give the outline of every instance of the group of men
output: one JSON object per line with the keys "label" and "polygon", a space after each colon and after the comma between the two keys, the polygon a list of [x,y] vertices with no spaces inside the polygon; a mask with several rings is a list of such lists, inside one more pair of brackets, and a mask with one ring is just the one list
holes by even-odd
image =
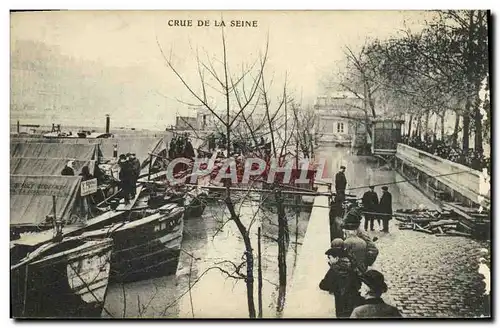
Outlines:
{"label": "group of men", "polygon": [[[345,207],[346,194],[347,180],[345,176],[346,166],[341,166],[340,171],[336,174],[335,181],[336,196],[331,205],[330,213],[331,235],[331,247],[324,253],[328,256],[329,269],[319,286],[323,290],[328,291],[335,296],[336,317],[341,318],[369,318],[402,317],[398,309],[384,302],[381,296],[387,291],[387,285],[381,272],[369,268],[374,264],[379,252],[375,244],[376,238],[372,239],[365,230],[361,229],[362,213],[365,218],[365,227],[373,219],[377,218],[375,211],[381,211],[380,204],[391,203],[392,199],[387,187],[383,187],[384,192],[380,203],[372,185],[370,191],[363,196],[363,209],[357,206],[357,202],[353,202]],[[384,223],[384,230],[388,232],[388,223]],[[367,202],[371,205],[375,204],[375,198],[378,206],[366,206]],[[384,220],[388,221],[391,217],[387,216]]]}
{"label": "group of men", "polygon": [[[374,232],[374,221],[377,220],[379,227],[381,226],[381,220],[383,224],[382,231],[388,233],[389,231],[389,222],[392,218],[393,211],[392,210],[392,195],[388,190],[388,186],[382,186],[382,195],[379,201],[378,194],[374,191],[375,187],[373,186],[369,186],[369,190],[365,192],[362,197],[362,201],[364,216],[364,225],[365,231],[368,231],[368,226],[370,226],[370,230]],[[335,177],[335,186],[336,194],[340,199],[345,200],[346,193],[347,181],[345,174],[346,166],[341,166],[339,171]]]}
{"label": "group of men", "polygon": [[174,136],[170,142],[168,153],[169,159],[173,159],[182,157],[187,158],[194,158],[196,155],[190,138],[188,134]]}
{"label": "group of men", "polygon": [[[254,149],[260,148],[264,150],[266,154],[270,154],[271,150],[271,144],[266,142],[266,141],[262,135],[259,140],[254,143],[241,138],[236,140],[232,140],[232,145],[231,154],[243,154],[248,152]],[[227,149],[227,141],[225,133],[220,133],[218,137],[214,134],[208,135],[208,149],[210,152],[214,151],[217,147],[221,149]]]}
{"label": "group of men", "polygon": [[119,156],[118,163],[120,170],[119,175],[120,187],[126,205],[130,203],[130,200],[135,198],[136,194],[136,184],[138,179],[140,175],[141,165],[140,161],[137,159],[135,153],[128,153],[126,154],[122,154]]}
{"label": "group of men", "polygon": [[381,220],[383,223],[383,227],[381,230],[388,233],[389,231],[389,221],[392,217],[392,196],[388,189],[387,185],[382,187],[382,195],[379,202],[378,194],[374,191],[375,187],[374,186],[370,186],[368,191],[365,192],[362,198],[362,202],[364,211],[364,228],[367,232],[370,225],[370,230],[374,232],[374,221],[377,220],[380,229],[381,224]]}

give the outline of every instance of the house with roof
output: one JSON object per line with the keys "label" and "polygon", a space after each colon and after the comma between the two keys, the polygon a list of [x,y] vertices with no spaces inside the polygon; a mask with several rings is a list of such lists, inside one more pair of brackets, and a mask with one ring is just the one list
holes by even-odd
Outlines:
{"label": "house with roof", "polygon": [[318,96],[315,102],[314,108],[319,121],[319,128],[321,132],[321,143],[350,146],[355,147],[365,144],[367,140],[365,123],[366,119],[365,113],[363,109],[363,98],[351,92],[343,91],[334,91],[326,94]]}

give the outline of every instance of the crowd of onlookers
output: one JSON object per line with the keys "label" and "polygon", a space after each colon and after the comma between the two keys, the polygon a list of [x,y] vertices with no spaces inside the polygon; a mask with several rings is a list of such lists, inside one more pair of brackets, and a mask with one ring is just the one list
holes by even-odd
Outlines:
{"label": "crowd of onlookers", "polygon": [[461,148],[456,146],[454,147],[450,141],[439,140],[434,138],[429,137],[423,139],[417,136],[412,137],[404,136],[402,142],[412,147],[429,153],[454,162],[461,164],[480,171],[484,168],[487,168],[489,174],[491,174],[491,169],[490,158],[486,158],[482,153],[471,148],[465,151]]}

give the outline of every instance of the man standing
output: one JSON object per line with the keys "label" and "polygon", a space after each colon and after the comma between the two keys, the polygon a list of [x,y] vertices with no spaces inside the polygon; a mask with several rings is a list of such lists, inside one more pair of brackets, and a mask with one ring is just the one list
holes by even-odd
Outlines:
{"label": "man standing", "polygon": [[339,238],[332,240],[330,249],[326,251],[330,268],[321,282],[319,286],[321,290],[324,290],[334,294],[336,318],[349,318],[353,309],[362,304],[364,300],[360,295],[359,290],[361,286],[361,282],[353,265],[344,247],[344,241]]}
{"label": "man standing", "polygon": [[335,178],[335,184],[336,194],[342,197],[345,197],[345,190],[347,185],[347,181],[345,175],[345,171],[346,167],[341,165],[340,170],[336,175]]}
{"label": "man standing", "polygon": [[119,177],[120,181],[120,186],[122,190],[123,197],[126,205],[130,204],[130,198],[132,194],[133,175],[134,175],[131,165],[126,156],[122,154],[119,159],[118,163],[120,167]]}
{"label": "man standing", "polygon": [[365,231],[368,231],[368,222],[370,222],[370,230],[374,232],[374,223],[375,215],[371,214],[377,211],[378,203],[378,198],[377,194],[374,190],[374,186],[370,186],[368,191],[365,192],[362,198],[362,202],[364,210],[364,212],[373,212],[371,213],[366,213],[364,215],[365,219],[364,226]]}
{"label": "man standing", "polygon": [[139,177],[140,173],[141,167],[140,161],[136,158],[136,154],[135,153],[131,153],[129,159],[131,167],[133,173],[133,177],[131,185],[132,191],[131,189],[132,197],[135,197],[136,187],[137,181]]}
{"label": "man standing", "polygon": [[398,309],[391,305],[385,303],[381,296],[383,293],[387,292],[387,284],[385,283],[383,274],[375,270],[369,270],[361,277],[361,281],[363,282],[361,295],[365,298],[364,304],[357,307],[352,311],[350,318],[397,318],[402,316]]}
{"label": "man standing", "polygon": [[389,220],[392,219],[392,213],[393,215],[392,206],[392,196],[390,192],[388,191],[388,187],[386,186],[382,186],[383,193],[380,199],[379,208],[379,212],[380,212],[382,216],[383,226],[383,232],[389,233]]}

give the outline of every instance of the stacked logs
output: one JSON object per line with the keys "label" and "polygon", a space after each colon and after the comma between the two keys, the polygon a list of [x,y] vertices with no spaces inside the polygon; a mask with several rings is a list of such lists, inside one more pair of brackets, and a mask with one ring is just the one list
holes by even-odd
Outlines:
{"label": "stacked logs", "polygon": [[406,213],[402,215],[395,214],[396,219],[401,222],[398,224],[400,230],[412,230],[438,236],[458,236],[471,237],[471,234],[459,231],[460,224],[458,220],[452,219],[452,212],[447,212],[424,210],[401,210],[395,212]]}

